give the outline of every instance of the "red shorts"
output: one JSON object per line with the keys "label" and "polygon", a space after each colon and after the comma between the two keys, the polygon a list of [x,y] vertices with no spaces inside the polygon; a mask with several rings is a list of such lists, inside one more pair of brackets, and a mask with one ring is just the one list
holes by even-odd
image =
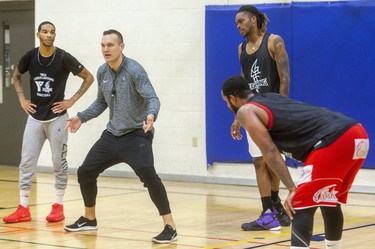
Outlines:
{"label": "red shorts", "polygon": [[328,146],[312,151],[307,158],[303,167],[295,196],[292,201],[294,209],[303,209],[316,206],[335,206],[339,203],[345,204],[347,201],[348,192],[352,184],[357,173],[361,167],[367,155],[369,147],[369,141],[368,136],[364,128],[359,123],[349,129],[335,141]]}

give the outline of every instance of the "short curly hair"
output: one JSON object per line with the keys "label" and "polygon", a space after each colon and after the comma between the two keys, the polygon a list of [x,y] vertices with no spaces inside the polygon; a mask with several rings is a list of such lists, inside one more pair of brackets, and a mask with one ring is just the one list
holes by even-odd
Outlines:
{"label": "short curly hair", "polygon": [[236,96],[242,98],[246,98],[251,92],[249,84],[246,79],[245,80],[242,76],[236,75],[237,76],[232,76],[225,80],[222,86],[222,93],[225,97],[229,98],[230,95]]}

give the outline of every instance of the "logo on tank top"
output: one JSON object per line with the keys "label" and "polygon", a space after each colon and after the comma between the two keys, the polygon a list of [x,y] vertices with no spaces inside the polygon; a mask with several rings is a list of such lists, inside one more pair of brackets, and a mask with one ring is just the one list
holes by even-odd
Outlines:
{"label": "logo on tank top", "polygon": [[253,80],[253,83],[249,83],[250,89],[251,90],[255,90],[258,92],[259,92],[259,88],[263,86],[268,86],[267,78],[263,79],[260,79],[261,72],[258,65],[257,64],[258,60],[257,58],[251,67],[250,75]]}
{"label": "logo on tank top", "polygon": [[49,77],[44,73],[40,73],[40,75],[35,77],[34,80],[35,83],[37,87],[37,91],[36,95],[40,97],[49,97],[52,95],[50,94],[53,90],[51,86],[51,81],[53,84],[54,80],[54,79]]}
{"label": "logo on tank top", "polygon": [[316,203],[325,202],[329,202],[336,203],[337,201],[336,193],[337,195],[338,191],[335,190],[336,184],[331,184],[333,185],[326,186],[319,190],[314,194],[313,199]]}

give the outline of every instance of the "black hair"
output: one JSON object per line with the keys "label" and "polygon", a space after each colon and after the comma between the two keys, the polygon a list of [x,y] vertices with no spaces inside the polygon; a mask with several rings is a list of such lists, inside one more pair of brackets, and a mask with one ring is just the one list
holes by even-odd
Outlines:
{"label": "black hair", "polygon": [[54,24],[49,21],[45,21],[41,23],[40,23],[38,27],[38,32],[40,32],[42,28],[42,26],[47,24],[51,25],[56,29]]}
{"label": "black hair", "polygon": [[247,98],[248,96],[251,92],[249,84],[246,79],[245,80],[242,76],[236,75],[237,76],[232,76],[225,80],[222,86],[222,92],[225,97],[229,98],[230,95],[236,96],[240,98]]}
{"label": "black hair", "polygon": [[118,38],[118,40],[119,44],[123,43],[123,38],[122,34],[118,31],[113,29],[108,29],[110,30],[107,30],[103,32],[103,36],[106,35],[115,34]]}
{"label": "black hair", "polygon": [[266,32],[266,27],[268,20],[268,18],[266,14],[259,11],[255,6],[249,5],[243,5],[245,6],[241,6],[237,12],[238,13],[243,12],[256,16],[257,20],[257,28],[262,32]]}

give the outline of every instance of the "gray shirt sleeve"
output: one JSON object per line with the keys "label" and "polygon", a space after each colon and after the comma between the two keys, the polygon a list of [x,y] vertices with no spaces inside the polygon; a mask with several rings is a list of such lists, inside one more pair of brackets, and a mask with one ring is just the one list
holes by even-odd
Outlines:
{"label": "gray shirt sleeve", "polygon": [[99,69],[97,75],[98,87],[97,97],[95,100],[87,109],[81,112],[78,112],[77,117],[82,121],[80,122],[84,123],[92,119],[97,117],[102,113],[103,113],[108,106],[106,101],[105,100],[103,93],[99,84],[100,84],[101,80],[100,80]]}
{"label": "gray shirt sleeve", "polygon": [[156,121],[160,107],[160,102],[144,68],[136,61],[124,56],[123,61],[118,72],[114,72],[105,62],[98,70],[97,76],[98,86],[98,92],[97,99],[84,111],[77,114],[81,121],[85,122],[100,115],[108,106],[109,109],[109,121],[107,125],[107,130],[116,136],[120,136],[135,129],[141,129],[145,120],[149,114],[153,114]]}
{"label": "gray shirt sleeve", "polygon": [[160,102],[150,81],[146,72],[142,66],[138,64],[138,67],[136,67],[132,76],[134,79],[136,89],[140,96],[146,101],[145,106],[145,115],[152,114],[154,115],[155,122],[156,121],[158,113],[160,109]]}

